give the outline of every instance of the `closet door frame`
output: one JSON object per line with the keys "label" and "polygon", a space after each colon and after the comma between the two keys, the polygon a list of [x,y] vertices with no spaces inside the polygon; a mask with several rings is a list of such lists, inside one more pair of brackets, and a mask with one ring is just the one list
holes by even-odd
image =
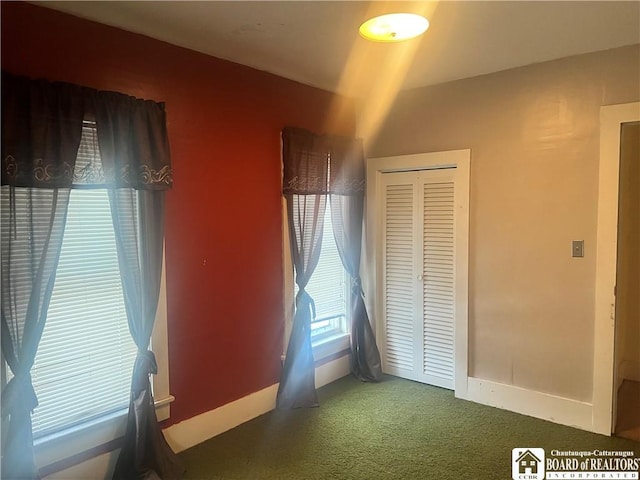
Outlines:
{"label": "closet door frame", "polygon": [[380,204],[383,197],[382,182],[382,175],[386,173],[414,171],[448,168],[455,168],[456,248],[455,277],[455,290],[456,294],[454,330],[454,391],[457,398],[467,398],[468,365],[468,342],[469,254],[469,197],[470,163],[471,151],[466,149],[452,151],[372,158],[367,161],[366,213],[365,218],[366,239],[364,261],[364,286],[373,328],[377,335],[383,332],[382,276],[383,272],[382,257],[383,233],[382,229],[383,211]]}

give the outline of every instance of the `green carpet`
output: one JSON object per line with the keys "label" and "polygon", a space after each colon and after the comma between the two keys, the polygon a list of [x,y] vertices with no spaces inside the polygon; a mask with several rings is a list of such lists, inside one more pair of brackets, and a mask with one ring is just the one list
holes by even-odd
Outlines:
{"label": "green carpet", "polygon": [[393,377],[387,377],[379,384],[362,383],[347,376],[319,390],[321,408],[288,411],[273,411],[181,453],[186,469],[185,479],[264,480],[311,479],[408,479],[511,479],[511,449],[518,447],[537,447],[562,450],[630,450],[640,457],[640,443],[598,435],[454,398],[453,392]]}

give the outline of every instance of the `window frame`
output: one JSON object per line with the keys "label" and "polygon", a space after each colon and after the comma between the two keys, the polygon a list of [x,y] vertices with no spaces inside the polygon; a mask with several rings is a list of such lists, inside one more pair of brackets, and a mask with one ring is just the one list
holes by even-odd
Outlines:
{"label": "window frame", "polygon": [[[87,451],[100,448],[125,435],[128,410],[128,406],[122,409],[34,439],[34,451],[35,461],[38,468],[46,467]],[[176,399],[170,394],[169,377],[166,278],[166,264],[165,249],[163,244],[163,255],[158,305],[151,340],[151,349],[154,353],[158,367],[158,374],[150,377],[158,421],[167,420],[170,416],[170,404]],[[7,381],[7,372],[8,366],[3,356],[0,357],[1,384],[3,388]],[[117,447],[105,448],[106,452]],[[5,421],[2,426],[4,433]],[[69,466],[76,463],[72,462]]]}
{"label": "window frame", "polygon": [[[137,348],[129,332],[122,282],[117,255],[116,237],[111,216],[110,202],[107,188],[71,188],[55,282],[47,312],[46,323],[31,370],[32,381],[38,400],[38,406],[31,414],[34,441],[107,416],[119,410],[129,402],[130,379]],[[87,382],[88,392],[94,391],[92,386],[100,388],[104,379],[112,383],[116,378],[120,381],[108,390],[103,390],[100,395],[82,399],[84,392],[70,397],[68,389]],[[95,314],[91,309],[95,307],[91,302],[87,303],[87,297],[105,302],[106,311],[99,305],[97,323],[83,324],[82,318]],[[77,336],[69,332],[61,336],[61,329],[66,329],[75,324],[76,316],[85,334]],[[72,407],[66,417],[56,418],[58,408]],[[100,373],[94,370],[103,368],[102,361],[119,361]],[[22,194],[16,194],[17,205],[24,205]],[[91,361],[92,352],[98,352],[98,357]],[[67,370],[72,373],[69,378],[65,378]],[[95,334],[103,330],[105,336]],[[68,344],[70,335],[74,344]],[[85,264],[87,269],[78,270]],[[47,388],[48,384],[55,388]]]}
{"label": "window frame", "polygon": [[[283,362],[292,329],[295,310],[295,291],[294,268],[291,253],[286,198],[282,196],[282,220],[283,249],[282,253],[283,261],[283,290],[285,326],[284,333],[284,341],[282,358]],[[332,357],[350,348],[351,302],[349,285],[351,280],[349,274],[345,269],[346,281],[346,308],[344,325],[339,333],[319,334],[312,339],[312,346],[315,362],[321,362],[328,357]]]}
{"label": "window frame", "polygon": [[[80,453],[105,446],[110,442],[124,436],[126,429],[128,407],[118,411],[39,438],[34,440],[34,453],[37,467],[41,468],[62,461]],[[158,306],[151,341],[151,349],[155,355],[158,366],[158,375],[151,375],[151,380],[158,422],[170,418],[170,405],[175,399],[169,392],[168,350],[165,257],[163,248],[163,262]]]}

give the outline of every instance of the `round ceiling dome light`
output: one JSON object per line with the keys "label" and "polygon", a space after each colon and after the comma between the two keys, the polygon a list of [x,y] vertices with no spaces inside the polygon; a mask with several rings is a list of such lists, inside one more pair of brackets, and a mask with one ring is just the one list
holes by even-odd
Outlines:
{"label": "round ceiling dome light", "polygon": [[424,33],[429,28],[429,23],[427,19],[419,15],[410,13],[393,13],[375,17],[363,23],[359,29],[360,35],[371,41],[393,43],[408,40],[416,37]]}

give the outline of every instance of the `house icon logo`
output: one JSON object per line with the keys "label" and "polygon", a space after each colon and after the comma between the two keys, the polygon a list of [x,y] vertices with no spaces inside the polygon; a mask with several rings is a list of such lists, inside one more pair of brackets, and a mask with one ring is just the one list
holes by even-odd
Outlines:
{"label": "house icon logo", "polygon": [[545,477],[545,453],[543,448],[525,448],[521,447],[512,449],[512,478],[515,480],[543,480]]}

